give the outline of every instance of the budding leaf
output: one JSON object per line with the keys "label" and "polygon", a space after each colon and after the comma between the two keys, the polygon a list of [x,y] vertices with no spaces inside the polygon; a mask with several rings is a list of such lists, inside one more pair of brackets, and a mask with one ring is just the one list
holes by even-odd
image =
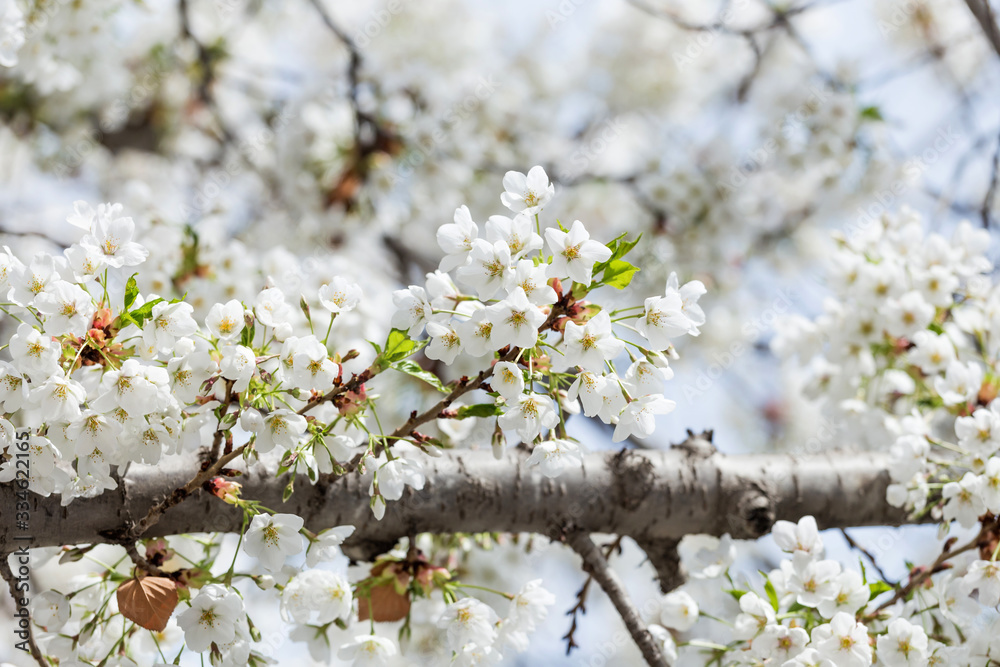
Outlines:
{"label": "budding leaf", "polygon": [[604,271],[602,278],[604,284],[615,288],[621,290],[628,286],[639,269],[630,263],[623,260],[613,260]]}
{"label": "budding leaf", "polygon": [[465,419],[471,417],[484,417],[482,418],[497,416],[503,414],[502,408],[495,404],[476,404],[472,405],[458,407],[455,419]]}
{"label": "budding leaf", "polygon": [[122,315],[123,320],[127,319],[133,321],[140,329],[147,320],[152,316],[152,310],[155,305],[165,300],[161,298],[157,298],[147,302],[138,309],[127,314]]}
{"label": "budding leaf", "polygon": [[124,301],[124,307],[123,312],[127,312],[135,301],[139,293],[139,292],[135,278],[137,274],[133,274],[128,280],[126,285]]}
{"label": "budding leaf", "polygon": [[596,275],[604,271],[615,262],[626,256],[637,244],[641,238],[641,234],[632,241],[625,240],[627,233],[623,233],[607,244],[612,253],[608,260],[594,264],[593,274]]}
{"label": "budding leaf", "polygon": [[398,329],[392,329],[389,333],[383,349],[379,354],[375,361],[375,366],[381,370],[391,367],[393,363],[403,360],[415,351],[418,347],[418,343],[409,338],[406,332]]}
{"label": "budding leaf", "polygon": [[396,370],[402,372],[429,384],[442,393],[449,393],[449,389],[445,388],[439,378],[434,374],[421,368],[419,365],[412,361],[406,360],[393,363],[390,367]]}
{"label": "budding leaf", "polygon": [[765,578],[765,591],[770,602],[776,613],[779,609],[779,601],[777,596],[776,591],[771,581]]}
{"label": "budding leaf", "polygon": [[871,598],[874,598],[879,595],[886,592],[893,590],[892,586],[887,583],[883,581],[876,581],[869,584],[869,586],[871,593]]}

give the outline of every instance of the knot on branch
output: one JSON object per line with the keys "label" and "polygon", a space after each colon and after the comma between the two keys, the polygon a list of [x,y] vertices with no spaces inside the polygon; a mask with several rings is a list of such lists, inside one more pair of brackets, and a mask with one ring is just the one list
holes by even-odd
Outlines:
{"label": "knot on branch", "polygon": [[633,450],[624,449],[609,460],[608,465],[613,477],[612,497],[615,503],[627,510],[635,510],[652,491],[656,476],[653,464],[648,458],[637,453]]}
{"label": "knot on branch", "polygon": [[729,519],[732,537],[739,539],[755,539],[768,533],[771,529],[776,519],[774,504],[771,493],[760,482],[748,482],[746,487],[739,492],[735,504],[735,513],[729,515]]}
{"label": "knot on branch", "polygon": [[677,548],[680,540],[656,538],[641,538],[635,538],[636,543],[645,553],[648,559],[655,569],[662,593],[666,594],[679,587],[686,581],[686,576],[682,568]]}
{"label": "knot on branch", "polygon": [[711,430],[707,430],[697,434],[689,429],[687,431],[688,437],[680,443],[672,444],[670,448],[683,450],[689,456],[695,458],[708,458],[717,453],[717,449],[712,441],[715,433]]}

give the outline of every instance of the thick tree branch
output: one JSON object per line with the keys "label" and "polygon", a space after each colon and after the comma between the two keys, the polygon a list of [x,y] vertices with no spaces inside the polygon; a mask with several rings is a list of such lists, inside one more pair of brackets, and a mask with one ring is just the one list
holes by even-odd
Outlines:
{"label": "thick tree branch", "polygon": [[[316,531],[346,523],[357,527],[347,549],[354,558],[372,557],[404,536],[421,532],[530,532],[554,536],[566,529],[626,535],[643,544],[675,540],[687,534],[731,535],[735,538],[755,538],[769,531],[775,519],[795,520],[807,514],[815,516],[823,528],[907,523],[906,514],[884,502],[889,479],[888,454],[834,453],[804,457],[773,455],[696,457],[683,450],[628,452],[603,452],[586,455],[583,466],[551,480],[524,466],[524,453],[514,451],[497,461],[489,451],[453,451],[425,463],[427,483],[421,492],[407,487],[401,500],[389,503],[384,519],[376,522],[369,508],[368,477],[349,475],[311,485],[304,477],[296,483],[296,493],[284,504],[281,495],[287,482],[256,465],[241,479],[244,497],[254,499],[275,510],[302,515],[308,528]],[[193,458],[166,461],[155,467],[133,465],[124,479],[128,493],[106,493],[94,499],[77,499],[63,508],[58,496],[44,498],[30,493],[32,536],[31,547],[116,541],[133,516],[145,516],[149,508],[189,482],[199,467]],[[195,532],[238,532],[241,527],[241,512],[197,487],[186,501],[167,509],[161,520],[136,538]],[[16,498],[10,485],[0,485],[0,514],[7,515]],[[12,545],[13,522],[0,522],[0,545]]]}
{"label": "thick tree branch", "polygon": [[988,0],[966,0],[966,4],[982,29],[985,36],[996,53],[1000,57],[1000,30],[996,22],[993,10]]}
{"label": "thick tree branch", "polygon": [[583,569],[595,579],[611,600],[648,665],[652,667],[669,667],[652,635],[641,618],[639,611],[631,601],[620,578],[610,567],[604,555],[586,532],[575,531],[567,537],[567,544],[583,559]]}

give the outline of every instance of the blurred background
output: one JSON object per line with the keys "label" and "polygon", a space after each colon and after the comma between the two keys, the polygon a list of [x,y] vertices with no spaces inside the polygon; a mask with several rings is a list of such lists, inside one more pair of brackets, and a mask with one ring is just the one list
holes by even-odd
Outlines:
{"label": "blurred background", "polygon": [[[391,311],[391,290],[423,279],[441,257],[433,232],[466,203],[477,221],[501,212],[502,174],[542,164],[557,188],[546,215],[585,223],[604,242],[623,232],[644,234],[636,293],[658,293],[670,272],[705,282],[707,323],[700,337],[684,341],[666,396],[679,403],[646,446],[665,448],[691,430],[712,429],[722,452],[806,451],[886,445],[883,432],[860,415],[810,400],[810,369],[781,363],[769,349],[777,326],[789,316],[819,314],[825,294],[822,261],[832,246],[831,233],[863,229],[885,212],[909,206],[922,213],[929,228],[947,234],[963,218],[996,232],[998,201],[1000,35],[988,0],[841,0],[774,3],[757,0],[545,0],[496,3],[479,0],[142,0],[0,0],[0,240],[22,258],[70,244],[79,232],[65,223],[75,200],[122,202],[152,253],[140,286],[144,292],[188,294],[201,317],[215,301],[253,298],[268,278],[291,294],[309,290],[337,275],[350,276],[365,288],[364,304],[336,334],[337,344],[357,348],[385,333]],[[527,653],[508,659],[510,665],[628,665],[637,656],[603,595],[592,595],[572,657],[565,656],[566,609],[584,577],[562,547],[536,544],[529,555],[506,539],[503,559],[464,544],[456,547],[479,580],[513,588],[542,576],[559,602]],[[899,546],[913,559],[931,535],[918,529],[853,531],[896,577],[904,572]],[[652,569],[629,541],[617,563],[639,601],[656,596]],[[764,541],[744,547],[734,572],[773,568],[775,551]],[[571,427],[592,449],[611,448],[609,432],[582,420]],[[274,654],[306,664],[306,652],[281,638]],[[53,587],[67,571],[44,567],[35,573]],[[840,534],[828,536],[838,555],[855,561]],[[731,605],[716,586],[706,584],[704,599]],[[419,401],[419,387],[405,385],[394,390]],[[436,639],[413,640],[435,656]],[[3,642],[0,659],[22,663]]]}

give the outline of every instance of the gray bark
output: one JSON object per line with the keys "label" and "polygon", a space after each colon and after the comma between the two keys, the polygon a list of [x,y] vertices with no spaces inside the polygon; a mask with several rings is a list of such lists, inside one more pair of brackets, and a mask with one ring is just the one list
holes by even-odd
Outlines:
{"label": "gray bark", "polygon": [[[381,552],[401,537],[421,532],[533,532],[560,538],[569,531],[624,534],[644,545],[663,545],[666,553],[678,538],[693,532],[753,539],[769,531],[775,519],[793,520],[812,514],[823,528],[907,523],[906,514],[884,502],[889,479],[887,455],[838,453],[801,457],[785,455],[697,456],[682,450],[599,452],[586,455],[583,466],[551,480],[524,466],[524,453],[512,452],[498,462],[489,452],[455,451],[425,462],[427,484],[421,492],[407,488],[401,500],[389,504],[383,521],[376,521],[369,510],[368,480],[351,475],[311,485],[305,478],[297,479],[295,493],[287,503],[280,502],[287,479],[276,479],[255,466],[241,480],[244,497],[258,500],[276,511],[299,514],[313,531],[347,523],[357,527],[347,546],[350,555],[361,560]],[[30,494],[30,547],[107,542],[144,515],[150,506],[190,480],[198,470],[194,461],[131,469],[120,488],[93,499],[78,499],[61,508],[58,496],[44,498]],[[202,490],[168,511],[144,537],[196,532],[234,532],[240,529],[242,512]],[[15,488],[0,484],[0,551],[13,549]]]}

